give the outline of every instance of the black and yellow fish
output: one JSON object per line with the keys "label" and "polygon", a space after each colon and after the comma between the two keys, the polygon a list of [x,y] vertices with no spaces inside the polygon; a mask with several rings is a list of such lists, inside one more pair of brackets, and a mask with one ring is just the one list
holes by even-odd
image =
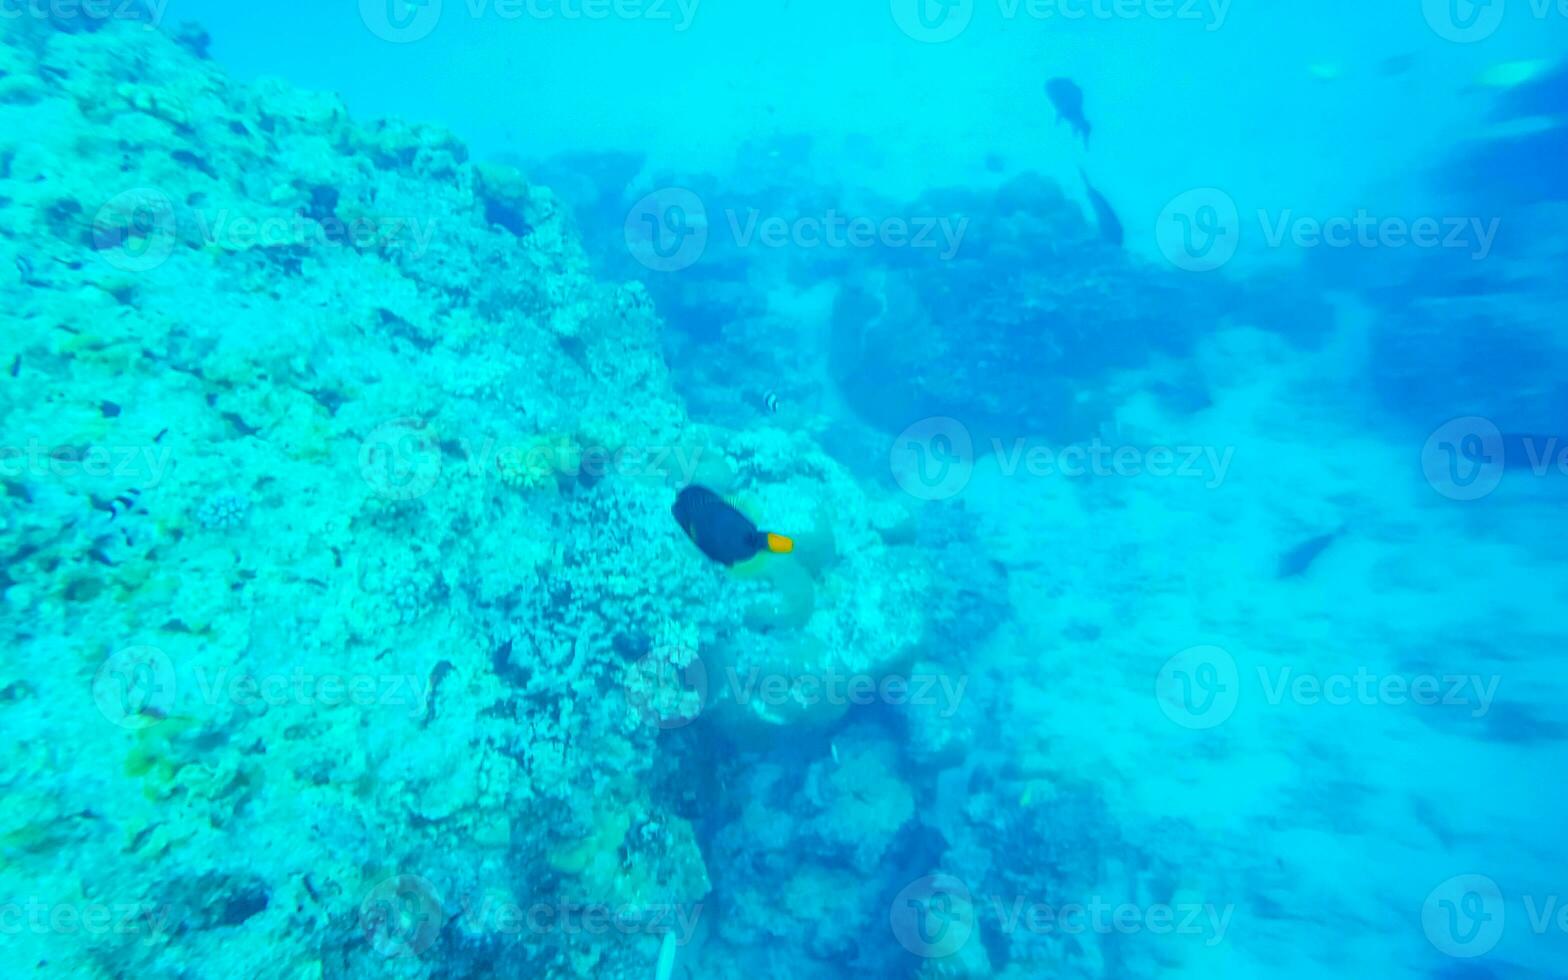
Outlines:
{"label": "black and yellow fish", "polygon": [[788,537],[762,531],[738,509],[713,491],[693,484],[681,491],[672,509],[676,521],[702,552],[710,558],[729,567],[763,553],[786,554],[794,551],[794,542]]}

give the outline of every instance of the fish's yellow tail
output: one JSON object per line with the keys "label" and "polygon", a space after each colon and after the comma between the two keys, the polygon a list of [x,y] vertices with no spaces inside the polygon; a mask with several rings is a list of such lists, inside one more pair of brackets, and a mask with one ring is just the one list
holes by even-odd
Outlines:
{"label": "fish's yellow tail", "polygon": [[768,551],[775,554],[789,554],[794,552],[795,545],[793,540],[785,536],[770,533],[766,535]]}

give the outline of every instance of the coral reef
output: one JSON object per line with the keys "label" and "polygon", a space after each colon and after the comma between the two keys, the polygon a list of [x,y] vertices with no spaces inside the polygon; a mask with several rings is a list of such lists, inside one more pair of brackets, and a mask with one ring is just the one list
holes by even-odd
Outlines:
{"label": "coral reef", "polygon": [[[0,27],[0,292],[10,357],[0,396],[10,438],[0,508],[4,629],[14,638],[0,673],[7,727],[2,880],[54,908],[100,905],[131,908],[128,930],[23,933],[12,956],[79,976],[183,975],[193,961],[216,976],[650,976],[675,911],[698,919],[718,876],[658,762],[675,729],[697,719],[714,738],[831,719],[736,698],[724,683],[652,710],[645,681],[702,662],[716,682],[734,665],[801,677],[891,670],[920,658],[940,626],[921,609],[938,569],[886,528],[887,511],[802,432],[695,427],[668,379],[653,300],[640,284],[598,280],[552,192],[510,166],[474,162],[462,141],[434,126],[352,120],[339,100],[272,82],[237,86],[209,61],[198,29],[168,35],[131,21],[70,33],[39,20],[5,18]],[[802,530],[803,553],[747,579],[706,563],[668,518],[675,486],[700,476],[748,498],[774,527]],[[814,839],[869,862],[910,814],[885,745],[852,784],[824,775]],[[816,953],[837,956],[851,940],[847,915],[812,940]],[[841,881],[802,877],[789,886],[803,902],[838,895]],[[604,912],[596,929],[533,915],[539,909]],[[857,836],[874,797],[892,799],[872,843]]]}

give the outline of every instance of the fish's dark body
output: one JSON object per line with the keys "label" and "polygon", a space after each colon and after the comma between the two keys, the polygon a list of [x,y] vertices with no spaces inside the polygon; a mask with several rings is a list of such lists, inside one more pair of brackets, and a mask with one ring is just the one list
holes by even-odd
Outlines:
{"label": "fish's dark body", "polygon": [[681,490],[672,509],[673,516],[701,551],[711,559],[727,566],[746,561],[768,549],[768,538],[751,520],[713,491],[704,487],[693,485]]}
{"label": "fish's dark body", "polygon": [[1091,127],[1083,112],[1083,91],[1068,78],[1051,78],[1046,84],[1046,92],[1057,111],[1058,121],[1066,121],[1081,138],[1087,149]]}

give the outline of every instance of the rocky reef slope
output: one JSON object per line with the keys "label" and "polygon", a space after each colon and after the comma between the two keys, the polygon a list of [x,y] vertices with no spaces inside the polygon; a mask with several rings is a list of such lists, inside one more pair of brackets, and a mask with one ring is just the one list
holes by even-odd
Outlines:
{"label": "rocky reef slope", "polygon": [[[734,676],[885,672],[942,661],[968,598],[931,599],[943,551],[915,547],[912,517],[896,500],[874,499],[805,436],[767,427],[736,433],[689,423],[659,354],[660,319],[640,284],[597,281],[554,196],[509,167],[477,163],[449,132],[392,121],[356,123],[336,99],[272,83],[234,85],[203,55],[199,32],[169,35],[132,21],[74,33],[29,18],[0,19],[0,313],[6,340],[0,398],[6,444],[0,510],[3,755],[0,890],[32,903],[12,962],[84,976],[651,976],[664,935],[699,917],[715,878],[699,847],[683,750],[705,739],[772,737],[838,719],[811,698],[734,689]],[[733,494],[801,541],[800,554],[742,578],[701,560],[668,517],[675,487],[694,479]],[[568,923],[569,910],[600,912],[599,929]]]}

